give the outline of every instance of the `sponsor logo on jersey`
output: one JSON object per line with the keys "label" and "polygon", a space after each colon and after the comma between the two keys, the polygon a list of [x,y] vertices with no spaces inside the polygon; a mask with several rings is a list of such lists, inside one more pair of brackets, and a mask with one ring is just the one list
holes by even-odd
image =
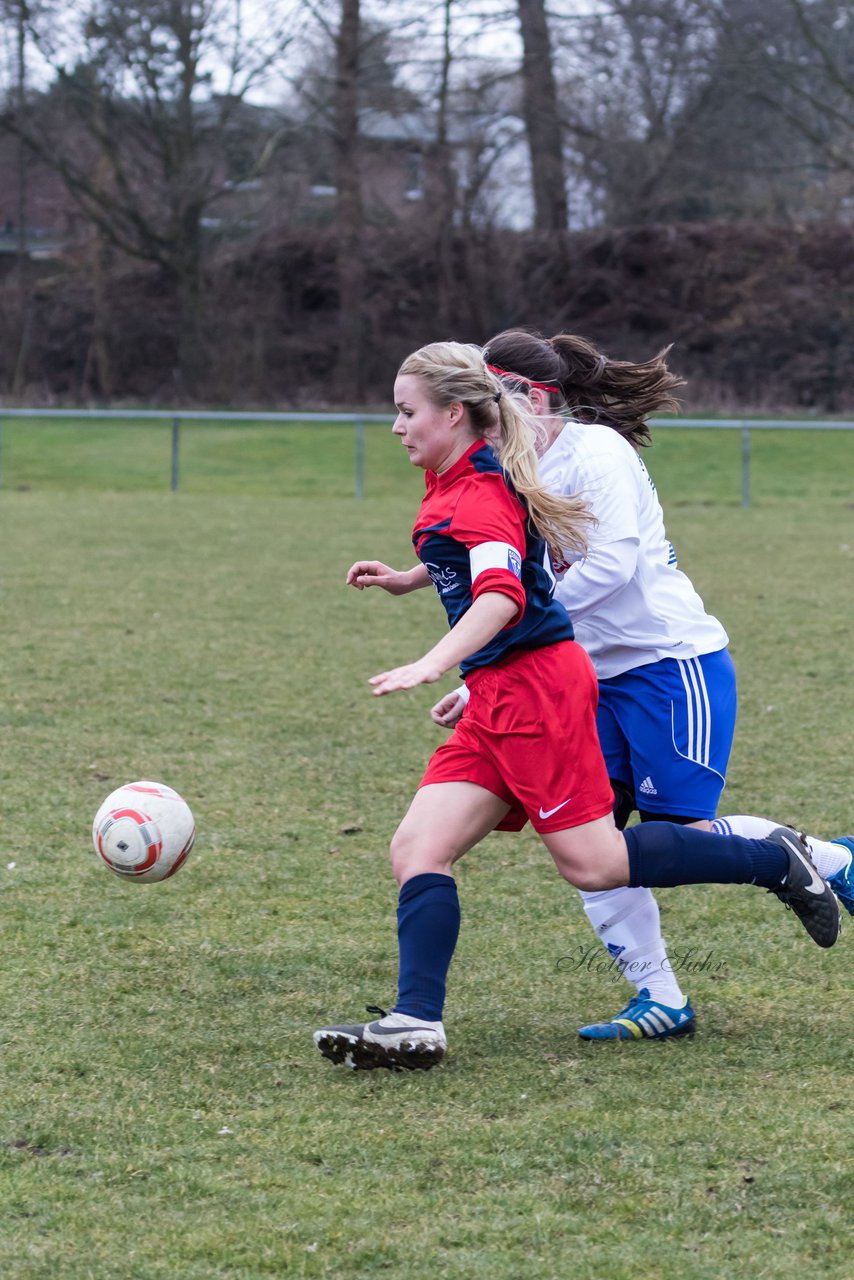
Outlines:
{"label": "sponsor logo on jersey", "polygon": [[647,776],[640,784],[638,789],[642,795],[654,796],[658,794],[657,790],[650,776]]}
{"label": "sponsor logo on jersey", "polygon": [[431,563],[424,563],[426,568],[437,591],[442,594],[451,590],[456,585],[457,575],[456,571],[451,569],[443,568]]}

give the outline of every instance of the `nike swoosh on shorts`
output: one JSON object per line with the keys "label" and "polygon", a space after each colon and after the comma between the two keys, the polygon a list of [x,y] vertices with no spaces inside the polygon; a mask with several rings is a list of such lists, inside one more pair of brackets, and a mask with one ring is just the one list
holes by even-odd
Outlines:
{"label": "nike swoosh on shorts", "polygon": [[539,815],[540,819],[546,819],[554,814],[571,802],[572,796],[554,808],[547,811],[545,811],[540,806]]}

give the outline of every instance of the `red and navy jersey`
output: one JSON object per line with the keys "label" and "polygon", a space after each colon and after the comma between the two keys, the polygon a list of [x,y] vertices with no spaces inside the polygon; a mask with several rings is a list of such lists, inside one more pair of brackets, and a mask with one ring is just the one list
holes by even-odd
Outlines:
{"label": "red and navy jersey", "polygon": [[426,494],[418,514],[413,534],[415,551],[429,573],[453,627],[480,594],[493,590],[508,595],[517,605],[517,616],[492,641],[460,664],[462,673],[492,664],[515,650],[534,649],[573,638],[573,627],[564,608],[552,599],[553,579],[545,567],[546,551],[544,540],[531,530],[526,510],[489,446],[483,441],[478,441],[443,475],[426,471]]}

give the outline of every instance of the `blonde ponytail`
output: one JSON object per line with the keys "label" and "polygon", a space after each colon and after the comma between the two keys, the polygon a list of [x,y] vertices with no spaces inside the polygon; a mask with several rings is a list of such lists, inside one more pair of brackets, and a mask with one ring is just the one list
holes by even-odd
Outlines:
{"label": "blonde ponytail", "polygon": [[542,434],[543,428],[536,416],[527,407],[527,402],[523,397],[505,392],[498,401],[501,441],[496,451],[498,458],[518,494],[525,500],[532,523],[546,542],[554,559],[563,559],[567,550],[583,556],[587,550],[587,534],[595,519],[580,496],[560,496],[545,488],[539,479],[538,458],[533,439]]}

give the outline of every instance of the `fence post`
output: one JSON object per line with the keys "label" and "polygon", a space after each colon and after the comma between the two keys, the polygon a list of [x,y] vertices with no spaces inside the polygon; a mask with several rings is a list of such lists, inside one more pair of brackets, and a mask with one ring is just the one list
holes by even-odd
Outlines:
{"label": "fence post", "polygon": [[180,419],[176,416],[172,421],[171,444],[171,491],[174,492],[178,490],[179,484],[179,461],[180,439]]}
{"label": "fence post", "polygon": [[355,421],[356,433],[356,456],[355,465],[356,469],[355,482],[355,498],[364,498],[364,459],[365,431],[363,419],[359,418]]}
{"label": "fence post", "polygon": [[749,427],[742,425],[742,491],[741,505],[744,509],[750,505],[750,452],[751,444]]}

